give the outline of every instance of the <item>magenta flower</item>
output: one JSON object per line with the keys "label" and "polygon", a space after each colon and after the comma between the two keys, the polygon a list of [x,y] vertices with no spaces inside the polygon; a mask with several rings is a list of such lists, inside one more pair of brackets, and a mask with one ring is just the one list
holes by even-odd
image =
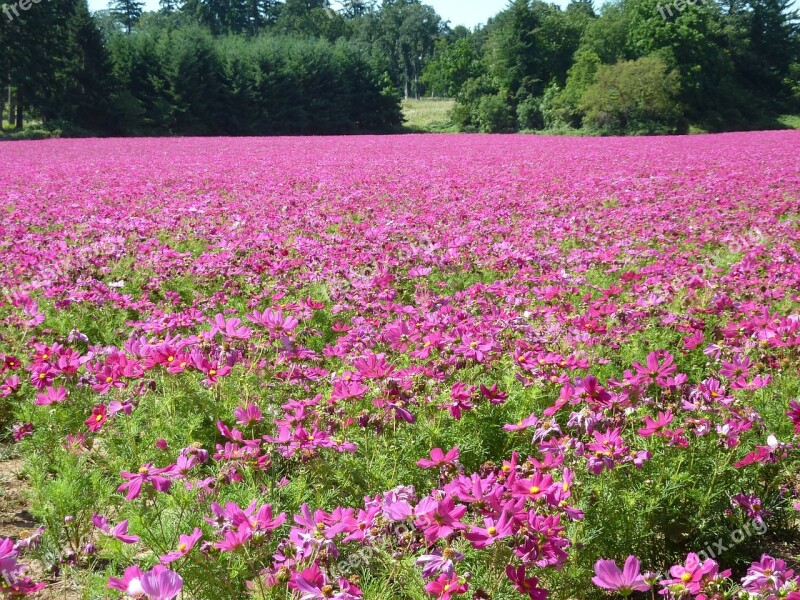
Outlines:
{"label": "magenta flower", "polygon": [[191,535],[179,535],[179,543],[176,550],[160,557],[160,561],[164,564],[168,564],[176,561],[184,557],[191,551],[202,536],[202,532],[199,528],[195,528]]}
{"label": "magenta flower", "polygon": [[659,360],[659,353],[653,352],[648,355],[646,362],[646,366],[634,361],[633,366],[637,372],[637,376],[633,379],[636,383],[647,384],[657,384],[662,387],[668,387],[670,384],[668,377],[673,374],[676,370],[673,357],[668,353],[664,353],[663,364]]}
{"label": "magenta flower", "polygon": [[107,588],[114,589],[122,592],[132,597],[138,597],[144,593],[141,586],[141,576],[144,574],[138,566],[131,566],[126,569],[122,578],[110,577]]}
{"label": "magenta flower", "polygon": [[128,480],[118,487],[117,491],[121,492],[127,490],[126,499],[130,501],[135,499],[140,495],[142,488],[145,484],[149,484],[156,490],[160,492],[167,492],[171,486],[171,481],[163,475],[172,475],[173,466],[162,468],[154,468],[151,463],[147,463],[140,468],[136,473],[120,472],[121,478]]}
{"label": "magenta flower", "polygon": [[160,565],[156,565],[152,570],[140,576],[140,580],[141,590],[147,595],[149,600],[172,600],[180,594],[183,586],[183,580],[178,574]]}
{"label": "magenta flower", "polygon": [[85,422],[86,426],[91,432],[95,432],[101,429],[103,425],[106,421],[108,416],[107,413],[107,408],[105,404],[100,404],[95,406],[90,417]]}
{"label": "magenta flower", "polygon": [[456,506],[451,496],[447,496],[438,503],[433,497],[427,497],[420,502],[415,511],[417,518],[414,524],[423,530],[425,537],[431,542],[452,536],[456,530],[464,529],[465,525],[458,520],[463,517],[467,510],[467,506]]}
{"label": "magenta flower", "polygon": [[245,407],[239,407],[234,411],[234,415],[237,419],[237,423],[241,426],[251,426],[263,421],[263,414],[257,405],[249,404]]}
{"label": "magenta flower", "polygon": [[92,520],[94,525],[104,533],[110,537],[112,537],[126,544],[133,544],[139,542],[140,538],[137,536],[128,534],[128,521],[127,519],[121,522],[112,528],[109,527],[107,518],[98,514],[94,514]]}
{"label": "magenta flower", "polygon": [[417,463],[418,466],[424,469],[428,469],[451,464],[458,460],[459,456],[459,450],[457,446],[445,453],[439,448],[434,448],[430,453],[430,459],[420,459]]}
{"label": "magenta flower", "polygon": [[515,424],[507,424],[503,426],[503,429],[507,431],[521,431],[530,428],[536,427],[539,423],[539,419],[534,413]]}
{"label": "magenta flower", "polygon": [[752,364],[750,360],[747,356],[735,356],[731,362],[723,361],[720,370],[720,374],[724,377],[732,381],[741,378],[747,378],[752,367]]}
{"label": "magenta flower", "polygon": [[469,585],[465,583],[460,583],[457,574],[448,575],[443,574],[439,575],[436,580],[429,582],[425,587],[426,592],[432,596],[436,596],[437,600],[449,600],[454,595],[462,594],[468,591]]}
{"label": "magenta flower", "polygon": [[792,422],[794,426],[796,434],[800,435],[800,401],[794,400],[790,402],[790,407],[788,411],[787,410],[787,415]]}
{"label": "magenta flower", "polygon": [[595,565],[595,576],[591,580],[596,586],[618,592],[625,598],[635,591],[648,591],[651,587],[644,579],[640,572],[640,561],[634,556],[628,556],[622,571],[613,560],[598,560]]}
{"label": "magenta flower", "polygon": [[784,560],[775,559],[768,555],[764,554],[759,562],[752,564],[745,577],[742,581],[742,585],[744,589],[755,594],[762,594],[766,596],[773,595],[784,587],[784,584],[791,580],[794,575],[794,571],[786,568],[787,566]]}
{"label": "magenta flower", "polygon": [[505,510],[498,520],[488,517],[484,519],[485,528],[471,526],[463,536],[471,542],[472,546],[478,549],[486,548],[497,540],[513,535],[513,519]]}
{"label": "magenta flower", "polygon": [[549,594],[547,590],[538,587],[539,579],[536,577],[527,577],[525,565],[515,568],[511,565],[506,566],[506,575],[513,584],[516,590],[523,594],[527,594],[531,600],[547,600]]}
{"label": "magenta flower", "polygon": [[64,387],[55,388],[49,387],[45,389],[44,393],[38,393],[34,404],[41,406],[45,406],[63,402],[66,400],[68,393]]}
{"label": "magenta flower", "polygon": [[718,564],[710,559],[701,564],[698,554],[690,553],[687,557],[684,565],[674,565],[670,570],[671,579],[662,580],[660,584],[671,588],[674,587],[678,590],[688,592],[692,594],[698,594],[701,590],[701,583],[707,573],[717,570]]}
{"label": "magenta flower", "polygon": [[645,427],[638,430],[638,434],[643,437],[647,438],[657,434],[668,426],[673,420],[672,411],[668,410],[665,412],[659,412],[658,417],[655,421],[647,415],[644,416],[645,423]]}

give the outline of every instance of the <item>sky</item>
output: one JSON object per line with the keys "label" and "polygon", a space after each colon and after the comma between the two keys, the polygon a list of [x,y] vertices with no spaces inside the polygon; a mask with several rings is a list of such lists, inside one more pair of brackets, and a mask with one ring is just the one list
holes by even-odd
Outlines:
{"label": "sky", "polygon": [[[426,4],[432,5],[443,18],[450,21],[451,28],[461,24],[470,28],[485,22],[491,17],[495,15],[508,5],[508,0],[425,0]],[[101,10],[107,8],[108,0],[89,0],[89,6],[91,10]],[[145,0],[145,10],[157,10],[159,6],[158,0]]]}
{"label": "sky", "polygon": [[449,20],[451,27],[462,25],[471,28],[481,23],[485,24],[488,19],[498,13],[508,5],[508,0],[427,0],[423,3],[433,6],[439,15],[445,20]]}

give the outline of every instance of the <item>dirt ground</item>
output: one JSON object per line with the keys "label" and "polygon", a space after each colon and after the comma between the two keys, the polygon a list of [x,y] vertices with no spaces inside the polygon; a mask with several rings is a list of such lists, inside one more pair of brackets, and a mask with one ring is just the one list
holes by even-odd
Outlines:
{"label": "dirt ground", "polygon": [[[1,458],[4,454],[0,453],[0,538],[10,537],[14,540],[30,536],[37,528],[37,523],[28,511],[29,495],[29,487],[22,476],[23,462],[20,458]],[[60,581],[50,581],[45,589],[30,597],[36,600],[81,600],[81,595],[76,591],[70,590],[68,585]],[[38,565],[34,564],[28,575],[37,581],[47,580]]]}

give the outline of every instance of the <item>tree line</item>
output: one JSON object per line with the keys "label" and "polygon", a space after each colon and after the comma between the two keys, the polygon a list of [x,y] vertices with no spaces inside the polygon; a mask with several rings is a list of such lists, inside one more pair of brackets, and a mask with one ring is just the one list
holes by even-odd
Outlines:
{"label": "tree line", "polygon": [[589,0],[574,0],[564,8],[536,0],[513,0],[506,9],[477,31],[455,30],[438,41],[435,56],[426,66],[422,77],[431,94],[457,98],[453,117],[461,128],[484,131],[543,130],[567,132],[579,129],[613,134],[687,132],[692,126],[711,131],[769,126],[774,116],[800,112],[800,40],[798,36],[798,15],[789,0],[615,0],[597,10]]}
{"label": "tree line", "polygon": [[428,96],[455,98],[452,121],[464,131],[592,130],[604,133],[680,132],[696,126],[713,131],[748,127],[780,114],[800,112],[800,45],[797,13],[791,9],[791,0],[614,0],[598,8],[589,0],[574,0],[564,8],[538,0],[513,0],[484,26],[451,28],[431,7],[417,0],[344,0],[333,9],[326,0],[160,0],[160,10],[146,13],[140,0],[112,0],[108,9],[91,14],[84,0],[46,0],[22,9],[6,3],[0,16],[0,114],[21,128],[27,118],[84,132],[116,134],[293,134],[377,131],[395,128],[401,121],[399,98]]}

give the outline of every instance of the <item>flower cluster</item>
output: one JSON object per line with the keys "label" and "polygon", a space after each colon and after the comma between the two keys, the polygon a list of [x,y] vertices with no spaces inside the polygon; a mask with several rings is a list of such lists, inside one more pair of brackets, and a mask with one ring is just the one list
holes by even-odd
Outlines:
{"label": "flower cluster", "polygon": [[[598,557],[632,554],[675,562],[743,521],[796,534],[800,459],[800,185],[795,132],[670,139],[570,140],[471,137],[354,139],[62,141],[46,153],[34,144],[0,148],[6,166],[0,179],[0,426],[27,461],[40,517],[58,525],[45,531],[50,573],[68,564],[115,596],[166,599],[191,592],[193,597],[347,599],[385,595],[375,580],[397,587],[397,596],[559,598],[583,585]],[[626,595],[653,589],[667,597],[793,597],[797,578],[778,558],[765,557],[737,584],[714,562],[691,555],[667,575],[641,574],[639,559],[597,562],[595,584]],[[4,542],[4,562],[17,590],[30,589],[14,543]],[[747,565],[766,549],[741,546],[719,563]]]}

